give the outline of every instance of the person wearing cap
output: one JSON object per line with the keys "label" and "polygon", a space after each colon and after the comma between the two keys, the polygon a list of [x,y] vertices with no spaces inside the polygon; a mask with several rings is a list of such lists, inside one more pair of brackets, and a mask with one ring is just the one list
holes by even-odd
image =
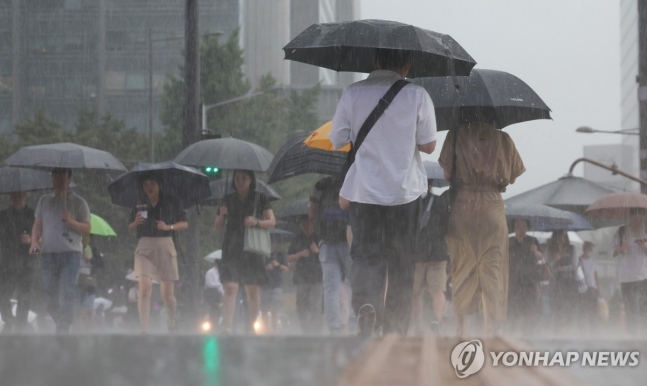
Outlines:
{"label": "person wearing cap", "polygon": [[29,250],[31,254],[41,253],[41,270],[44,288],[47,298],[47,310],[56,325],[56,334],[68,334],[73,321],[75,304],[77,297],[77,290],[76,286],[81,256],[83,251],[82,237],[90,234],[90,210],[85,200],[69,188],[72,181],[72,170],[65,168],[54,168],[51,173],[54,192],[41,197],[35,211],[35,219],[31,234],[31,244]]}
{"label": "person wearing cap", "polygon": [[177,254],[173,240],[174,232],[188,229],[188,224],[185,211],[181,207],[178,200],[164,192],[160,176],[154,173],[143,175],[140,179],[145,196],[145,202],[132,210],[128,227],[129,231],[136,234],[139,239],[135,253],[134,266],[134,271],[139,283],[138,308],[142,333],[148,334],[153,280],[160,282],[161,295],[168,317],[167,324],[170,333],[177,332],[175,313],[177,304],[174,292],[175,281],[179,280]]}

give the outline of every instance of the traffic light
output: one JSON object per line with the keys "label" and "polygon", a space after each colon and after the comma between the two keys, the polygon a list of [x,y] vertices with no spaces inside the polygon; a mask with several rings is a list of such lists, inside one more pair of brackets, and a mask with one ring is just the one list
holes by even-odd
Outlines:
{"label": "traffic light", "polygon": [[211,176],[219,176],[221,171],[220,168],[213,166],[207,166],[203,168],[203,171],[206,175]]}

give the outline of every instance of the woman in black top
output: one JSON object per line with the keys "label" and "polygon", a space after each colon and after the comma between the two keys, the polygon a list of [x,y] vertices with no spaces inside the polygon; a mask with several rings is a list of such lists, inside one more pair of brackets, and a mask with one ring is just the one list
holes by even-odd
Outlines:
{"label": "woman in black top", "polygon": [[185,213],[181,208],[178,201],[171,197],[164,194],[160,189],[160,179],[158,175],[148,174],[141,178],[142,186],[148,200],[146,208],[141,207],[133,209],[130,217],[131,221],[128,227],[129,231],[136,234],[139,239],[136,251],[134,268],[139,284],[138,308],[141,327],[144,333],[148,332],[150,312],[150,301],[152,290],[152,281],[156,279],[160,284],[161,296],[168,314],[168,326],[170,332],[176,332],[176,323],[175,319],[176,301],[174,294],[174,282],[179,279],[177,260],[177,254],[172,237],[174,232],[188,229],[188,224]]}
{"label": "woman in black top", "polygon": [[244,237],[245,228],[254,227],[271,228],[275,226],[275,219],[272,209],[266,196],[255,191],[256,181],[253,171],[244,170],[235,170],[233,181],[233,188],[234,192],[225,196],[214,224],[216,231],[225,230],[225,236],[222,248],[222,260],[220,266],[221,281],[224,287],[223,309],[225,328],[226,332],[231,333],[236,297],[240,283],[244,285],[247,296],[248,310],[252,326],[260,311],[260,286],[268,283],[268,277],[264,264],[264,258],[259,255],[243,251]]}

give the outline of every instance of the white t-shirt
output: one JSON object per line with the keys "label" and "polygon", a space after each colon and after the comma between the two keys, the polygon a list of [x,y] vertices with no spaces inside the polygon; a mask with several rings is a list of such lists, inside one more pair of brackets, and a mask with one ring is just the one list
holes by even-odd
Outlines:
{"label": "white t-shirt", "polygon": [[[620,259],[619,264],[618,281],[621,283],[639,281],[647,279],[647,254],[640,248],[636,242],[636,240],[643,239],[647,239],[647,233],[644,226],[638,232],[634,232],[627,224],[625,227],[625,234],[624,236],[629,246],[629,250],[627,254],[622,254],[618,256]],[[622,242],[616,233],[613,244],[613,250],[615,250]]]}
{"label": "white t-shirt", "polygon": [[592,257],[586,258],[580,257],[581,264],[587,286],[593,288],[597,288],[595,280],[595,273],[597,269],[596,264]]}
{"label": "white t-shirt", "polygon": [[217,268],[213,267],[207,271],[205,275],[205,288],[214,288],[218,290],[219,292],[224,293],[224,290],[219,277],[219,272]]}
{"label": "white t-shirt", "polygon": [[[422,87],[409,83],[398,94],[376,123],[359,148],[355,161],[349,170],[340,192],[341,196],[353,202],[390,206],[401,205],[411,202],[425,193],[427,189],[427,178],[417,146],[436,141],[436,122],[433,104],[429,95]],[[358,133],[365,120],[388,90],[401,77],[393,71],[378,70],[371,73],[367,79],[353,84],[345,90],[338,104],[333,121],[330,139],[337,150],[356,138]]]}

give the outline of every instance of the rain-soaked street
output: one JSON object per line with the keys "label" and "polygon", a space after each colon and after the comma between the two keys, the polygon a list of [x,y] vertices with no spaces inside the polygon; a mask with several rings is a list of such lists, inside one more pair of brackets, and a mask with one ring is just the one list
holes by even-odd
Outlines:
{"label": "rain-soaked street", "polygon": [[245,385],[381,386],[464,385],[643,385],[647,376],[647,57],[647,0],[545,0],[540,2],[391,0],[6,0],[0,6],[0,386]]}

